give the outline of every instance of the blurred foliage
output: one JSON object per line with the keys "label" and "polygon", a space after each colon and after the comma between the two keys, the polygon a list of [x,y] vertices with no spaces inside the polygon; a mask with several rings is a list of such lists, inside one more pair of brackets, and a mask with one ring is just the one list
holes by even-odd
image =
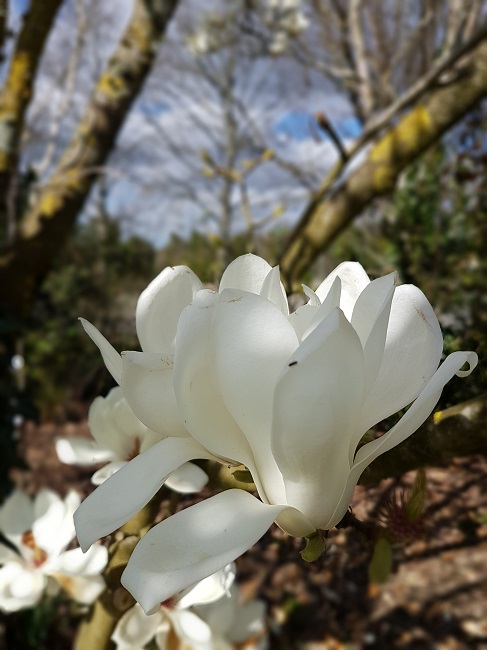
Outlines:
{"label": "blurred foliage", "polygon": [[94,323],[118,350],[137,348],[134,324],[135,305],[138,296],[153,275],[155,251],[147,241],[134,237],[123,241],[118,223],[102,215],[77,227],[42,286],[34,307],[29,328],[24,339],[27,377],[34,387],[38,403],[44,415],[51,414],[54,407],[65,405],[69,398],[81,399],[105,392],[113,382],[105,370],[98,350],[84,332],[78,319],[81,315]]}

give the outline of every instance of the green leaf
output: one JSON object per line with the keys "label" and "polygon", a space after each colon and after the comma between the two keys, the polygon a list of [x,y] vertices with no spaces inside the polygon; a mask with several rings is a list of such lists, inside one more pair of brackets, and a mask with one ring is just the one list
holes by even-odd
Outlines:
{"label": "green leaf", "polygon": [[390,543],[385,537],[381,537],[376,542],[371,560],[368,567],[369,581],[375,584],[383,584],[388,578],[392,569],[392,562],[393,558],[392,551],[392,547]]}

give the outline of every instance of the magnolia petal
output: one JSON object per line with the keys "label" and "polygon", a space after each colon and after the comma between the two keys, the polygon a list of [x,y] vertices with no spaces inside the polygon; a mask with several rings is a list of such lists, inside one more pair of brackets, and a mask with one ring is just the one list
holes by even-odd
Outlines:
{"label": "magnolia petal", "polygon": [[[438,401],[444,386],[454,375],[465,376],[474,370],[477,364],[478,358],[475,352],[455,352],[449,355],[435,373],[421,393],[398,423],[389,431],[379,438],[365,445],[358,450],[353,467],[351,469],[344,492],[328,524],[330,528],[336,525],[343,517],[347,509],[354,489],[363,471],[375,458],[398,445],[405,440],[420,427],[430,414]],[[469,369],[465,371],[459,370],[464,364],[469,364]]]}
{"label": "magnolia petal", "polygon": [[379,278],[369,283],[360,294],[356,300],[352,314],[351,322],[361,341],[363,348],[365,348],[367,342],[376,325],[377,319],[384,309],[385,305],[391,302],[397,278],[397,273],[395,272]]}
{"label": "magnolia petal", "polygon": [[101,574],[106,566],[108,559],[108,551],[106,547],[97,544],[90,547],[85,554],[81,548],[71,549],[60,554],[53,562],[48,565],[49,571],[53,573],[60,573],[72,576],[93,576]]}
{"label": "magnolia petal", "polygon": [[120,469],[127,464],[128,461],[113,461],[98,470],[92,475],[91,479],[91,483],[96,486],[98,486],[102,484],[116,472]]}
{"label": "magnolia petal", "polygon": [[304,293],[307,297],[311,306],[319,307],[321,305],[321,301],[317,295],[311,288],[304,284],[301,284]]}
{"label": "magnolia petal", "polygon": [[78,506],[81,498],[72,490],[67,501],[61,500],[57,494],[47,488],[37,492],[34,502],[34,514],[35,520],[32,526],[32,533],[37,544],[51,557],[58,555],[72,540],[75,534],[73,520],[74,507]]}
{"label": "magnolia petal", "polygon": [[254,475],[254,461],[250,447],[245,437],[226,408],[216,387],[209,365],[209,348],[210,328],[218,295],[214,292],[206,290],[198,293],[193,302],[183,313],[179,322],[176,348],[174,374],[174,388],[178,405],[186,426],[191,435],[214,454],[246,465]]}
{"label": "magnolia petal", "polygon": [[165,483],[166,487],[181,494],[186,494],[199,492],[207,483],[209,478],[205,471],[195,464],[189,462],[182,465],[168,476]]}
{"label": "magnolia petal", "polygon": [[239,606],[236,612],[235,620],[228,635],[229,640],[235,643],[243,643],[248,639],[258,638],[263,637],[266,633],[265,619],[266,611],[266,606],[264,602],[260,600],[256,600],[243,604]]}
{"label": "magnolia petal", "polygon": [[[364,351],[365,371],[365,396],[369,393],[378,375],[383,357],[390,313],[397,277],[397,273],[393,273],[377,279],[369,283],[358,297],[353,310],[351,323],[359,337]],[[363,427],[357,427],[355,434],[350,440],[349,455],[350,464],[352,464],[356,448],[364,432]]]}
{"label": "magnolia petal", "polygon": [[265,504],[242,490],[230,489],[177,513],[154,527],[143,537],[136,547],[122,576],[122,584],[131,592],[148,614],[162,602],[195,582],[204,578],[222,568],[251,547],[264,533],[286,506],[273,506]]}
{"label": "magnolia petal", "polygon": [[318,326],[322,322],[326,319],[331,312],[340,306],[341,292],[341,279],[337,276],[333,282],[323,302],[316,311],[313,317],[310,321],[301,338],[304,339],[310,335]]}
{"label": "magnolia petal", "polygon": [[116,645],[118,650],[139,650],[147,645],[155,635],[159,626],[162,622],[164,618],[162,613],[158,611],[150,616],[146,615],[137,602],[133,607],[126,611],[118,622],[111,638]]}
{"label": "magnolia petal", "polygon": [[106,588],[106,584],[104,580],[101,576],[91,576],[87,577],[71,575],[57,574],[52,575],[65,592],[73,599],[82,604],[89,605],[95,601]]}
{"label": "magnolia petal", "polygon": [[141,294],[137,303],[136,312],[136,327],[138,336],[142,349],[146,352],[168,353],[173,351],[178,321],[182,310],[191,303],[196,293],[204,287],[192,270],[185,266],[177,266],[175,267],[166,267],[148,286]]}
{"label": "magnolia petal", "polygon": [[370,282],[368,276],[362,266],[356,262],[343,262],[335,268],[319,286],[315,292],[323,303],[336,277],[340,277],[342,286],[340,307],[349,321],[351,320],[353,310],[356,300],[360,294]]}
{"label": "magnolia petal", "polygon": [[309,303],[302,305],[289,315],[288,319],[294,330],[299,341],[303,338],[303,336],[319,309],[319,306]]}
{"label": "magnolia petal", "polygon": [[90,406],[88,417],[88,423],[93,436],[100,445],[115,452],[111,460],[128,460],[138,453],[149,430],[136,416],[127,401],[121,387],[117,386],[109,391],[106,397],[97,397]]}
{"label": "magnolia petal", "polygon": [[279,310],[287,317],[289,314],[289,306],[285,290],[280,279],[279,267],[277,266],[272,268],[265,278],[260,291],[260,295],[274,303]]}
{"label": "magnolia petal", "polygon": [[198,458],[214,458],[210,453],[195,441],[189,438],[168,438],[161,441],[142,454],[136,457],[114,474],[83,501],[74,516],[77,536],[82,549],[86,551],[95,540],[108,534],[117,529],[137,513],[158,491],[169,474],[186,462]]}
{"label": "magnolia petal", "polygon": [[99,331],[97,328],[84,318],[78,318],[86,332],[97,346],[101,353],[106,366],[108,370],[116,382],[120,384],[122,369],[122,361],[120,355],[108,341]]}
{"label": "magnolia petal", "polygon": [[230,595],[230,589],[234,582],[236,575],[236,564],[232,562],[213,574],[191,586],[178,595],[177,607],[181,609],[186,609],[195,605],[202,605],[212,603]]}
{"label": "magnolia petal", "polygon": [[441,331],[433,309],[424,295],[418,288],[412,285],[401,285],[395,289],[392,301],[382,362],[374,383],[367,397],[361,419],[363,426],[362,433],[378,422],[397,412],[413,401],[418,396],[438,367],[441,357],[443,342]]}
{"label": "magnolia petal", "polygon": [[167,617],[171,620],[175,634],[182,643],[183,647],[188,648],[188,650],[212,650],[214,646],[211,642],[212,640],[212,631],[206,623],[193,612],[185,610],[175,610],[167,609],[165,613]]}
{"label": "magnolia petal", "polygon": [[178,410],[173,383],[173,355],[150,354],[130,351],[123,354],[123,370],[121,384],[128,402],[137,417],[150,429],[165,437],[188,437],[188,432],[184,426],[181,416]]}
{"label": "magnolia petal", "polygon": [[276,386],[273,408],[272,446],[275,457],[283,475],[286,488],[287,502],[305,514],[316,528],[321,528],[331,514],[342,491],[349,469],[348,451],[350,437],[354,430],[356,418],[362,404],[364,384],[364,369],[362,348],[357,334],[338,307],[306,338],[289,360]]}
{"label": "magnolia petal", "polygon": [[0,530],[7,539],[15,546],[19,549],[22,536],[25,532],[31,530],[34,519],[34,508],[32,500],[22,491],[15,489],[6,499],[0,509]]}
{"label": "magnolia petal", "polygon": [[55,447],[57,455],[60,461],[66,464],[72,465],[89,466],[95,464],[112,460],[113,456],[113,451],[101,447],[96,441],[80,437],[60,437],[55,440]]}
{"label": "magnolia petal", "polygon": [[255,294],[259,294],[262,288],[265,278],[271,270],[271,266],[263,259],[253,254],[247,254],[239,257],[229,264],[225,270],[222,276],[219,287],[219,292],[229,288],[240,289]]}
{"label": "magnolia petal", "polygon": [[38,603],[41,598],[46,585],[46,578],[40,571],[30,571],[25,569],[18,563],[10,563],[0,568],[0,611],[8,613],[32,607]]}
{"label": "magnolia petal", "polygon": [[268,500],[274,503],[285,503],[282,480],[270,448],[270,435],[272,419],[272,399],[277,378],[289,356],[299,346],[296,334],[286,317],[271,303],[254,294],[239,290],[228,289],[222,293],[216,307],[211,329],[210,344],[210,357],[218,389],[228,410],[232,415],[249,442]]}

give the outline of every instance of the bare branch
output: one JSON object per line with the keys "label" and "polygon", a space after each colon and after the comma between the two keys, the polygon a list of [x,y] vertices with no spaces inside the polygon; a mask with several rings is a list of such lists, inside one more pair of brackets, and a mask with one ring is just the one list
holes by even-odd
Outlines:
{"label": "bare branch", "polygon": [[[417,106],[383,136],[371,149],[365,161],[345,179],[339,187],[332,188],[343,169],[341,162],[336,165],[305,210],[304,214],[292,235],[281,259],[280,265],[290,290],[293,284],[310,265],[315,258],[374,198],[391,191],[400,172],[487,95],[487,43],[481,42],[472,53],[465,76],[448,85],[431,91],[427,100]],[[487,37],[487,31],[484,27],[482,36]],[[457,57],[464,53],[464,47]]]}
{"label": "bare branch", "polygon": [[486,452],[487,410],[487,395],[483,395],[466,402],[436,413],[411,436],[401,444],[378,458],[365,470],[360,479],[360,483],[366,485],[374,484],[385,478],[402,476],[405,472],[422,467],[446,464],[456,457]]}
{"label": "bare branch", "polygon": [[20,224],[18,240],[0,255],[0,302],[13,312],[22,315],[28,310],[36,286],[50,267],[54,255],[67,236],[98,174],[86,171],[102,167],[113,146],[124,120],[152,65],[167,24],[177,4],[177,0],[137,0],[131,20],[115,52],[98,82],[73,139],[64,152],[54,173],[41,191],[37,200]]}

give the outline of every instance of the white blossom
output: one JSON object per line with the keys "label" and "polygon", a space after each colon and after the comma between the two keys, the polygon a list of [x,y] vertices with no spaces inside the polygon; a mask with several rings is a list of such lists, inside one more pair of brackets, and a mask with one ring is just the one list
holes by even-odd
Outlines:
{"label": "white blossom", "polygon": [[23,491],[15,490],[0,508],[0,530],[11,546],[0,543],[0,603],[0,610],[8,613],[35,606],[40,600],[48,587],[61,588],[71,597],[84,604],[91,604],[105,587],[101,574],[108,560],[107,548],[96,544],[85,554],[78,548],[65,550],[75,535],[73,515],[80,502],[78,494],[72,491],[63,500],[50,490],[42,489],[32,501]]}
{"label": "white blossom", "polygon": [[[170,472],[194,458],[212,458],[231,464],[243,464],[250,470],[261,500],[240,489],[227,490],[171,516],[150,530],[139,542],[121,579],[146,611],[194,581],[211,574],[244,552],[261,537],[273,521],[292,536],[309,536],[335,526],[343,518],[361,473],[377,457],[405,440],[425,421],[440,397],[443,387],[455,375],[468,375],[478,361],[474,352],[454,352],[440,365],[443,343],[438,321],[424,294],[414,285],[397,286],[396,273],[371,281],[361,266],[350,261],[340,265],[313,291],[306,287],[308,302],[291,315],[277,266],[273,269],[262,259],[248,254],[235,260],[224,272],[218,292],[207,290],[187,267],[166,268],[144,291],[136,308],[137,329],[143,352],[126,352],[121,357],[92,325],[85,325],[137,416],[154,431],[167,433],[168,420],[178,437],[168,437],[134,459],[90,495],[75,514],[77,532],[82,548],[122,525],[150,499]],[[409,406],[405,414],[386,434],[359,447],[364,434],[379,422]]]}
{"label": "white blossom", "polygon": [[198,583],[181,595],[155,608],[154,612],[147,616],[139,604],[129,609],[119,621],[112,636],[118,650],[140,650],[153,639],[160,650],[232,650],[236,648],[250,650],[266,650],[267,644],[264,621],[265,606],[262,601],[241,602],[238,587],[232,583],[235,577],[235,566],[231,564]]}
{"label": "white blossom", "polygon": [[[78,437],[61,437],[56,440],[55,446],[58,457],[63,463],[85,466],[108,461],[106,465],[94,473],[91,480],[93,484],[99,485],[133,458],[164,438],[163,434],[154,432],[144,425],[135,415],[126,400],[120,387],[116,387],[109,392],[106,398],[98,396],[91,404],[88,415],[88,425],[94,440]],[[208,478],[205,472],[194,463],[185,463],[167,478],[165,485],[176,492],[187,493],[200,491],[207,482]]]}

